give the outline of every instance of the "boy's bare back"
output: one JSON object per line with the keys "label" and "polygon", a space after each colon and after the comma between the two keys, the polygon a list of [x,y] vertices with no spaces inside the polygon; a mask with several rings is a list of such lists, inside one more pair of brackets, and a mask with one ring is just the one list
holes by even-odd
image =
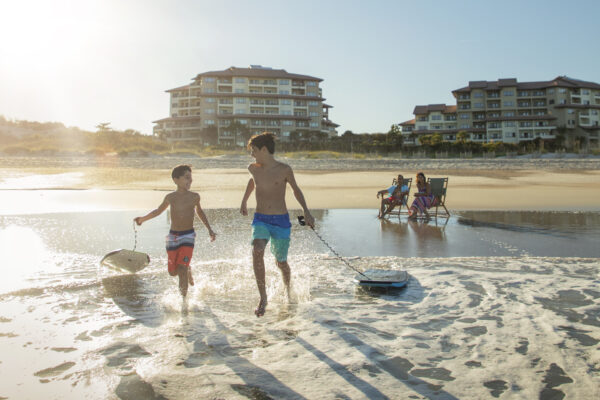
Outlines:
{"label": "boy's bare back", "polygon": [[165,201],[170,205],[171,229],[175,231],[185,231],[193,228],[195,208],[200,206],[200,196],[198,193],[189,191],[185,192],[174,191],[166,196]]}
{"label": "boy's bare back", "polygon": [[287,213],[287,209],[285,200],[286,186],[292,176],[292,168],[288,165],[277,161],[274,164],[265,166],[257,163],[250,164],[248,169],[251,174],[254,181],[256,192],[256,212],[264,214],[283,214]]}

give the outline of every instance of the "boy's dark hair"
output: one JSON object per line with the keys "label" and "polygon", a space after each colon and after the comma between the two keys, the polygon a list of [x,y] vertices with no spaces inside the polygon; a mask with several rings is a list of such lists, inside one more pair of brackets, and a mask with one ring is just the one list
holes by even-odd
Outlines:
{"label": "boy's dark hair", "polygon": [[177,166],[172,170],[172,174],[171,175],[173,179],[176,179],[182,177],[187,171],[192,172],[191,167],[192,166],[188,165],[183,164]]}
{"label": "boy's dark hair", "polygon": [[266,146],[270,154],[273,154],[275,150],[275,135],[270,132],[264,132],[260,134],[252,136],[249,140],[247,146],[249,150],[253,146],[257,147],[260,151],[261,148]]}

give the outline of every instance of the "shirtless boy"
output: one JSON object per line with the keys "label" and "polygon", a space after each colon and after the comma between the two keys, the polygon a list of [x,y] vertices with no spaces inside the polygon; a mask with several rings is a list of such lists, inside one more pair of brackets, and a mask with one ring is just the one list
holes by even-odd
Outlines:
{"label": "shirtless boy", "polygon": [[253,136],[248,143],[248,148],[256,162],[249,165],[248,169],[251,175],[242,200],[240,211],[242,215],[248,215],[247,206],[247,201],[254,189],[256,189],[256,208],[252,224],[253,266],[260,297],[259,304],[255,311],[257,317],[263,316],[267,305],[267,297],[265,285],[264,251],[269,240],[271,240],[271,251],[275,257],[277,265],[281,272],[283,280],[288,296],[290,288],[290,268],[287,262],[287,256],[290,240],[291,225],[285,201],[285,194],[288,183],[292,189],[295,197],[303,210],[306,222],[310,227],[314,227],[314,219],[308,209],[302,192],[296,183],[293,172],[291,167],[276,160],[273,155],[275,150],[274,135],[268,132]]}
{"label": "shirtless boy", "polygon": [[200,194],[190,191],[192,180],[191,166],[187,165],[179,165],[172,170],[172,178],[178,189],[166,195],[159,207],[144,216],[133,219],[138,225],[161,214],[170,205],[171,219],[170,231],[166,238],[168,258],[168,271],[170,275],[179,277],[179,288],[183,297],[187,296],[188,285],[194,285],[190,264],[196,235],[193,226],[195,212],[208,230],[211,241],[215,241],[216,235],[212,230],[207,218],[200,205]]}

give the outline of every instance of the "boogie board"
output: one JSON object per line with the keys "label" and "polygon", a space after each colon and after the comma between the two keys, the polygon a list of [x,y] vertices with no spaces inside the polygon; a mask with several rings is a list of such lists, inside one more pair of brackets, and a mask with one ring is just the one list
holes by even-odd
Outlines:
{"label": "boogie board", "polygon": [[361,287],[367,289],[371,288],[392,289],[398,289],[407,285],[409,277],[408,273],[406,271],[386,270],[368,270],[363,273],[371,279],[366,279],[364,275],[356,275],[354,278],[355,283]]}
{"label": "boogie board", "polygon": [[147,254],[130,250],[122,249],[117,249],[105,255],[100,262],[100,264],[109,267],[131,273],[135,273],[138,272],[144,268],[149,264],[150,260],[149,256]]}

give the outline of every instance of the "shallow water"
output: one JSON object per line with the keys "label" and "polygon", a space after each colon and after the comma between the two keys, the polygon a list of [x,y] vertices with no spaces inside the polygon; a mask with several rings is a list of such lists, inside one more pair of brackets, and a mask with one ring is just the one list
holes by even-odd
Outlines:
{"label": "shallow water", "polygon": [[120,398],[125,399],[266,398],[527,398],[597,398],[600,385],[600,248],[600,213],[466,212],[435,221],[410,223],[404,217],[378,221],[373,210],[316,210],[318,233],[356,268],[406,269],[411,277],[406,288],[396,292],[370,293],[356,288],[351,279],[356,274],[337,259],[310,229],[294,224],[290,260],[294,285],[291,305],[286,301],[272,255],[266,255],[269,306],[265,317],[258,319],[251,313],[257,301],[249,248],[249,217],[242,217],[234,210],[206,210],[219,239],[210,244],[204,228],[197,225],[198,238],[192,262],[196,284],[183,302],[165,268],[164,237],[169,227],[166,214],[138,227],[137,249],[149,253],[152,264],[138,275],[127,275],[97,266],[104,253],[119,247],[132,248],[135,240],[131,220],[138,212],[64,213],[0,217],[0,251],[4,273],[0,288],[0,398]]}

